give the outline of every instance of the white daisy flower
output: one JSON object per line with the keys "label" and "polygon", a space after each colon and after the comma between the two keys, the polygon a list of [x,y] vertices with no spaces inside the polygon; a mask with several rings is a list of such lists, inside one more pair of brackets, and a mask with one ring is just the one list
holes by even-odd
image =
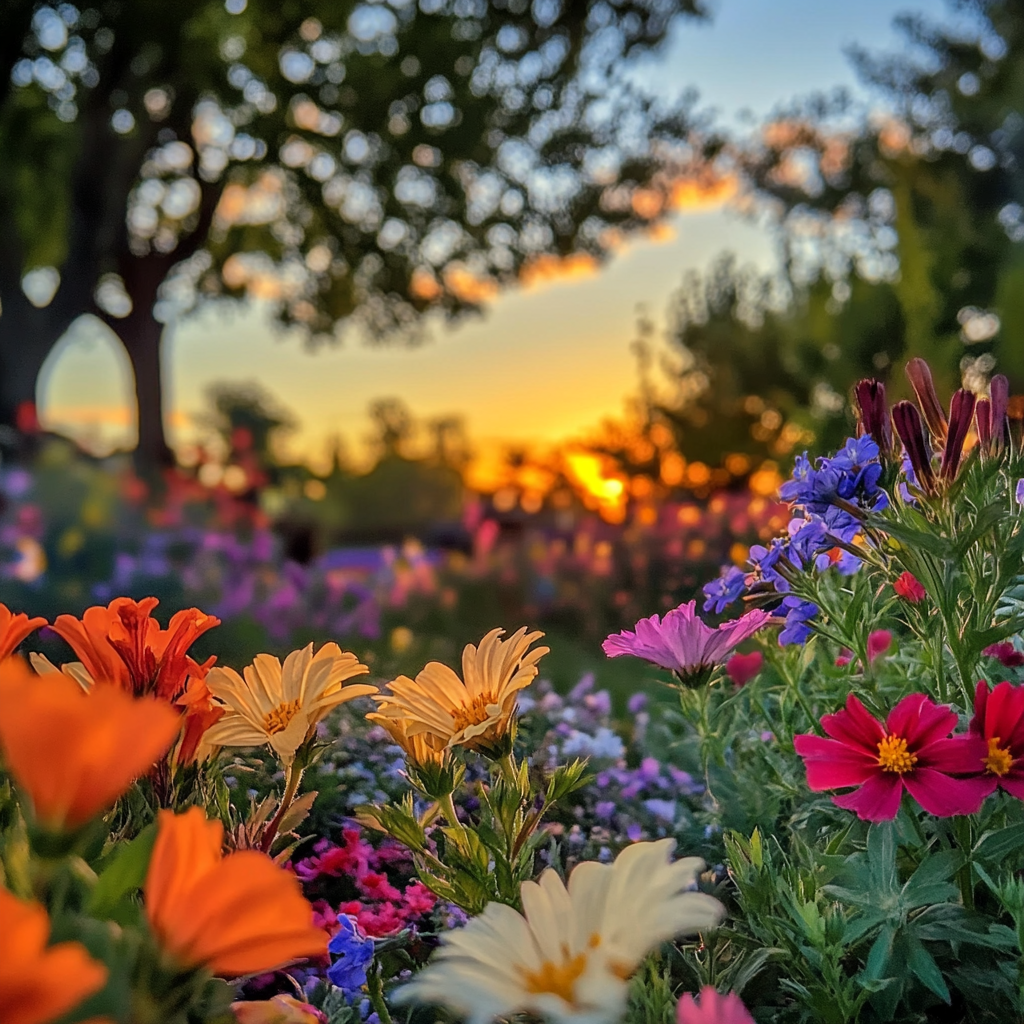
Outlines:
{"label": "white daisy flower", "polygon": [[567,889],[554,870],[548,868],[537,881],[522,884],[523,915],[505,905],[492,903],[462,930],[446,933],[431,963],[397,995],[400,1000],[442,1004],[476,1024],[526,1011],[561,1024],[609,1024],[621,1018],[626,1008],[628,980],[647,954],[666,940],[717,926],[725,910],[715,898],[691,889],[704,865],[698,857],[671,862],[674,840],[668,839],[629,846],[611,865],[583,862],[572,871]]}

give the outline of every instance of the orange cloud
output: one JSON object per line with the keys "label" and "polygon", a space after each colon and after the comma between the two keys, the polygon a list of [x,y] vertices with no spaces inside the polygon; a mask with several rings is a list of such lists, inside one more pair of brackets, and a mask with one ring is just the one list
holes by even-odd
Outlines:
{"label": "orange cloud", "polygon": [[577,280],[591,277],[599,271],[600,265],[597,259],[589,253],[582,252],[563,256],[548,254],[538,256],[526,262],[520,272],[519,278],[524,288],[535,288],[554,281]]}
{"label": "orange cloud", "polygon": [[737,195],[740,187],[739,177],[734,173],[718,174],[712,171],[705,171],[695,176],[680,178],[672,183],[669,201],[670,208],[674,210],[704,210],[722,205]]}

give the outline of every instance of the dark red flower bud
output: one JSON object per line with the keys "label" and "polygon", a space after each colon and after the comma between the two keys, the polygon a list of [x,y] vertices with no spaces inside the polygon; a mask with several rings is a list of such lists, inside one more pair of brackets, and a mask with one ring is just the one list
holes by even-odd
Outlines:
{"label": "dark red flower bud", "polygon": [[992,436],[992,452],[999,452],[1008,441],[1009,435],[1008,411],[1009,399],[1009,381],[1005,375],[997,374],[990,380]]}
{"label": "dark red flower bud", "polygon": [[986,453],[991,449],[992,431],[992,402],[988,399],[978,399],[975,409],[975,415],[980,449]]}
{"label": "dark red flower bud", "polygon": [[855,393],[860,412],[860,421],[865,433],[869,434],[879,447],[884,456],[892,452],[892,436],[890,415],[886,398],[885,384],[873,379],[864,379],[855,384]]}
{"label": "dark red flower bud", "polygon": [[976,400],[974,393],[965,389],[959,389],[954,393],[951,403],[948,433],[941,466],[942,477],[947,481],[953,480],[956,476],[962,456],[964,443],[974,415]]}
{"label": "dark red flower bud", "polygon": [[893,407],[892,416],[895,429],[903,444],[916,476],[918,482],[923,489],[929,492],[935,492],[935,478],[931,463],[931,451],[920,414],[916,406],[908,401],[900,401]]}
{"label": "dark red flower bud", "polygon": [[917,357],[908,362],[905,372],[916,393],[924,418],[935,441],[944,441],[947,433],[947,420],[935,388],[930,368],[923,358]]}

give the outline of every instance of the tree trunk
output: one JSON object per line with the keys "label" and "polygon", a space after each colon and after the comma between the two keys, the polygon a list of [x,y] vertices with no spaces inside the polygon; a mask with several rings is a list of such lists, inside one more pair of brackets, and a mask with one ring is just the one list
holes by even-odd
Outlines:
{"label": "tree trunk", "polygon": [[167,442],[163,417],[163,394],[162,337],[164,326],[153,317],[153,302],[147,303],[133,295],[134,308],[129,316],[112,324],[123,342],[133,369],[137,405],[138,443],[134,457],[137,471],[143,476],[152,476],[175,463],[174,453]]}
{"label": "tree trunk", "polygon": [[0,429],[4,443],[17,446],[19,412],[27,409],[29,402],[34,412],[38,379],[43,364],[61,337],[77,317],[56,300],[48,306],[40,309],[32,305],[21,290],[19,282],[10,281],[0,290],[2,305],[0,312]]}

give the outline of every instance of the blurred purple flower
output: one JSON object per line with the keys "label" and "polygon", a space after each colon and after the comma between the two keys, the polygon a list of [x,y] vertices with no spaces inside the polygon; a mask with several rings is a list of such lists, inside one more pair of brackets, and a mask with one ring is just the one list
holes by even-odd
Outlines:
{"label": "blurred purple flower", "polygon": [[627,708],[630,713],[634,715],[638,714],[646,708],[648,701],[648,696],[643,693],[636,693],[630,697],[627,703]]}

